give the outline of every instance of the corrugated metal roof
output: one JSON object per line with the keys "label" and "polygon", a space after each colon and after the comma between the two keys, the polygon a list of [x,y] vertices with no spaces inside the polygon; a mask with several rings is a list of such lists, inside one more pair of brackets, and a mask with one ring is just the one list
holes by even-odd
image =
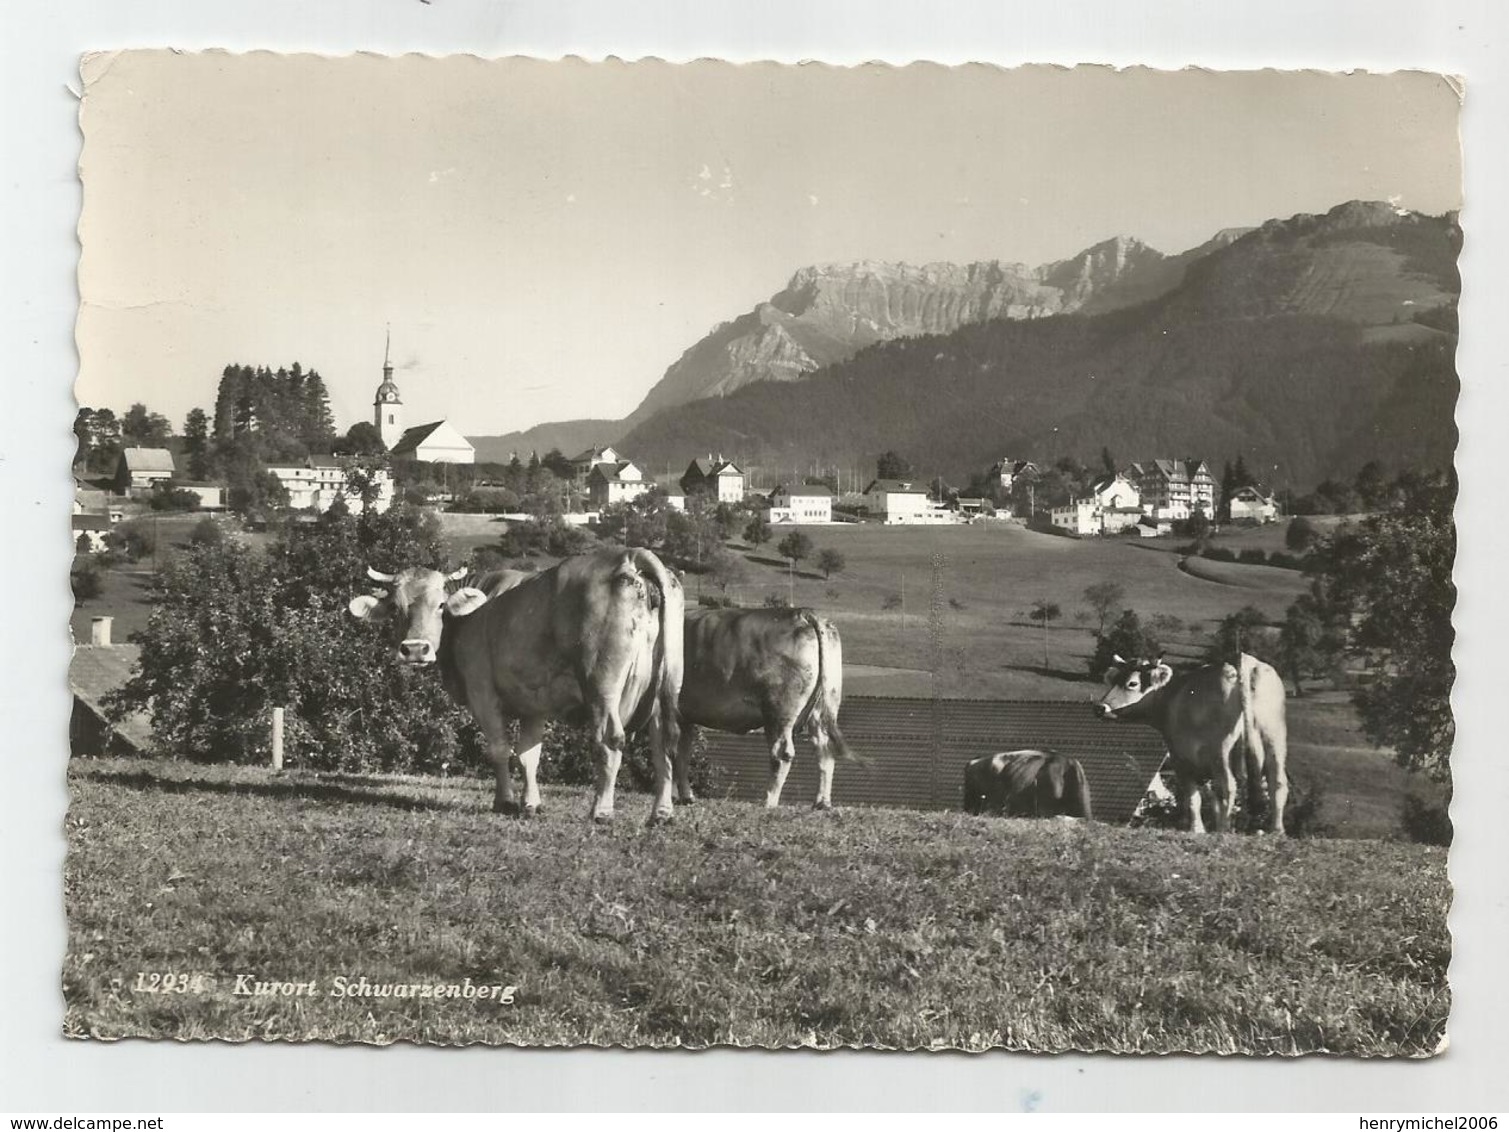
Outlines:
{"label": "corrugated metal roof", "polygon": [[[870,763],[841,762],[834,775],[833,799],[838,806],[874,805],[924,809],[961,808],[963,767],[974,758],[1002,751],[1026,748],[1049,749],[1079,759],[1089,780],[1096,819],[1117,825],[1128,822],[1166,754],[1163,738],[1149,726],[1108,722],[1096,716],[1088,702],[957,700],[852,696],[845,699],[839,721],[851,749]],[[761,733],[744,736],[707,732],[706,739],[715,774],[714,793],[744,800],[763,799],[768,776],[768,752]],[[816,793],[817,767],[810,743],[799,741],[797,755],[783,792],[783,803],[808,805]]]}

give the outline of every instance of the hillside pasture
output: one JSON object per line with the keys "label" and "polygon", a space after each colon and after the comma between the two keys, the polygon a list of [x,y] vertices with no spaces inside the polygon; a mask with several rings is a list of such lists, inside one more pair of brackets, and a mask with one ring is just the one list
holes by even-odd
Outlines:
{"label": "hillside pasture", "polygon": [[[1072,539],[1039,533],[1008,523],[915,527],[862,524],[803,528],[819,549],[833,547],[846,557],[846,570],[827,580],[809,570],[762,564],[769,554],[750,552],[750,581],[729,591],[742,604],[758,604],[768,596],[788,597],[832,615],[843,633],[846,664],[926,671],[927,680],[883,675],[878,685],[861,678],[849,690],[888,694],[933,694],[935,684],[943,696],[1021,699],[1080,699],[1099,694],[1087,680],[1086,662],[1093,651],[1095,626],[1082,595],[1088,586],[1111,580],[1123,586],[1126,605],[1146,620],[1159,613],[1177,617],[1187,628],[1164,643],[1177,660],[1197,657],[1221,618],[1252,604],[1277,622],[1308,581],[1298,572],[1231,563],[1219,582],[1182,573],[1172,540]],[[1038,599],[1059,604],[1064,615],[1044,628],[1030,619],[1029,610]],[[689,595],[715,592],[703,580],[687,578]],[[940,559],[935,593],[934,558]]]}
{"label": "hillside pasture", "polygon": [[[290,774],[137,760],[77,760],[71,765],[65,885],[70,937],[64,971],[65,1031],[70,1037],[597,1045],[934,1048],[1428,1055],[1440,1048],[1448,1009],[1445,852],[1406,844],[1153,833],[1086,823],[1020,822],[951,814],[855,809],[826,815],[714,801],[681,811],[671,828],[646,829],[648,797],[625,795],[616,825],[593,826],[584,790],[547,789],[547,814],[531,823],[494,817],[482,782]],[[513,1002],[334,996],[336,978],[374,984],[476,984],[516,986]],[[313,985],[313,995],[237,995],[237,977]],[[186,974],[187,993],[150,994],[138,974]]]}

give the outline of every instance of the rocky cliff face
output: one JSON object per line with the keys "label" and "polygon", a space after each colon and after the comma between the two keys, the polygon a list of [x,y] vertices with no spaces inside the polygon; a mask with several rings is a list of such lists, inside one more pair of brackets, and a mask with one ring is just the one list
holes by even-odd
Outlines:
{"label": "rocky cliff face", "polygon": [[999,261],[914,265],[870,261],[805,267],[795,273],[785,288],[747,314],[717,327],[675,362],[625,423],[627,430],[664,409],[705,397],[723,396],[754,381],[795,381],[822,367],[847,359],[864,347],[891,338],[950,333],[964,325],[1000,318],[1027,319],[1077,311],[1102,312],[1152,299],[1178,285],[1192,253],[1170,258],[1131,237],[1116,237],[1066,260],[1037,267]]}

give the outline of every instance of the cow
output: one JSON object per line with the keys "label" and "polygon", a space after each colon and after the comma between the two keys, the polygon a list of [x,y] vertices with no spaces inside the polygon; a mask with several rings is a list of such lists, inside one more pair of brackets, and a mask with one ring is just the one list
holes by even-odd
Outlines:
{"label": "cow", "polygon": [[1093,816],[1089,784],[1078,760],[1050,751],[1026,749],[999,753],[974,759],[965,766],[963,801],[964,810],[971,814],[990,813],[1013,817],[1064,817],[1089,819]]}
{"label": "cow", "polygon": [[765,806],[777,807],[795,752],[793,733],[805,727],[818,755],[819,781],[814,809],[830,809],[835,752],[853,759],[837,722],[842,696],[842,648],[838,632],[831,622],[809,609],[760,608],[747,610],[698,608],[687,611],[684,631],[685,671],[680,700],[682,730],[676,763],[678,802],[693,801],[689,778],[690,753],[700,727],[739,734],[762,728],[770,751],[770,771]]}
{"label": "cow", "polygon": [[448,585],[466,578],[466,570],[450,574],[414,566],[391,575],[369,568],[369,577],[389,588],[383,594],[358,596],[349,603],[350,614],[365,621],[395,620],[399,637],[397,659],[412,666],[437,664],[447,693],[470,711],[484,734],[495,773],[494,812],[518,814],[510,771],[513,750],[508,733],[509,720],[519,721],[519,758],[525,781],[522,815],[531,816],[541,808],[537,772],[544,726],[548,719],[587,725],[596,748],[597,773],[591,815],[599,823],[612,820],[616,779],[627,733],[649,730],[656,785],[651,824],[672,819],[672,758],[679,733],[677,703],[682,683],[684,598],[679,580],[648,550],[614,548],[569,558],[535,575],[504,571],[481,576],[449,593]]}
{"label": "cow", "polygon": [[[1226,831],[1235,805],[1238,771],[1247,783],[1249,809],[1256,813],[1263,805],[1262,784],[1265,779],[1268,797],[1267,830],[1282,836],[1288,789],[1286,770],[1287,742],[1285,687],[1275,668],[1243,652],[1236,663],[1207,664],[1176,675],[1163,659],[1126,661],[1117,656],[1105,676],[1110,688],[1098,705],[1099,714],[1111,720],[1149,724],[1164,736],[1175,777],[1176,795],[1192,832],[1203,833],[1202,804],[1203,787],[1208,782],[1214,795],[1215,828]],[[1233,763],[1234,750],[1240,742],[1245,749],[1245,767]]]}

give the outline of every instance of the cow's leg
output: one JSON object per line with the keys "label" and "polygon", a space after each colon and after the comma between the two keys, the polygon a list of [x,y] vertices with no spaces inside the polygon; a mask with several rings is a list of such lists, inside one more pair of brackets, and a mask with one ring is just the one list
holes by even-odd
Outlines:
{"label": "cow's leg", "polygon": [[700,732],[699,727],[684,721],[679,736],[674,770],[675,774],[676,802],[681,805],[692,805],[696,799],[690,783],[690,764],[696,740]]}
{"label": "cow's leg", "polygon": [[1231,763],[1231,759],[1236,740],[1240,732],[1223,740],[1218,751],[1218,765],[1213,772],[1211,782],[1214,799],[1214,823],[1216,832],[1227,832],[1230,828],[1236,800],[1236,780]]}
{"label": "cow's leg", "polygon": [[1268,747],[1264,770],[1269,795],[1268,802],[1269,809],[1266,825],[1269,831],[1280,836],[1284,835],[1284,810],[1287,802],[1288,784],[1286,769],[1287,745],[1286,731],[1278,730],[1267,735]]}
{"label": "cow's leg", "polygon": [[524,790],[523,815],[528,818],[543,811],[537,775],[541,752],[545,720],[541,718],[529,718],[521,720],[517,757],[522,768],[525,786]]}
{"label": "cow's leg", "polygon": [[593,702],[591,727],[596,757],[596,779],[592,815],[594,821],[605,823],[613,820],[616,779],[622,759],[622,750],[625,739],[624,731],[616,712],[616,696],[612,703],[598,696]]}
{"label": "cow's leg", "polygon": [[782,790],[795,754],[795,750],[790,725],[780,726],[769,726],[765,729],[767,741],[770,746],[770,775],[765,804],[767,808],[773,808],[779,805]]}
{"label": "cow's leg", "polygon": [[814,808],[820,810],[832,809],[832,784],[835,765],[835,757],[826,735],[814,736],[814,745],[818,762],[819,778],[817,795]]}
{"label": "cow's leg", "polygon": [[654,802],[649,821],[650,825],[667,824],[673,821],[674,815],[673,790],[673,779],[676,768],[673,763],[673,750],[666,731],[658,719],[650,727],[651,755],[654,778]]}
{"label": "cow's leg", "polygon": [[1175,791],[1179,808],[1184,812],[1188,831],[1194,834],[1201,834],[1205,832],[1202,812],[1203,796],[1198,783],[1181,772],[1176,771],[1175,780]]}
{"label": "cow's leg", "polygon": [[513,815],[518,813],[518,805],[515,799],[512,777],[513,746],[509,738],[507,723],[495,704],[473,712],[485,737],[488,756],[495,772],[495,791],[492,809],[496,813]]}

